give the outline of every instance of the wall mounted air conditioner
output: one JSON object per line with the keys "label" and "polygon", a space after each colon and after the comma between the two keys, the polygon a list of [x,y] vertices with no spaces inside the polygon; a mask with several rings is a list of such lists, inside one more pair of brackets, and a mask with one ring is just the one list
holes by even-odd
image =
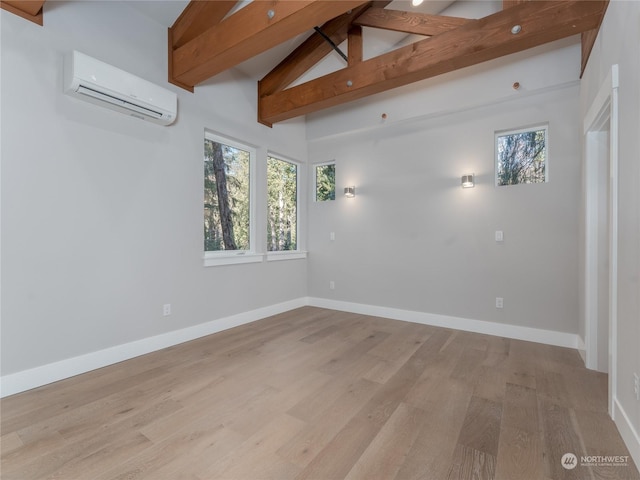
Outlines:
{"label": "wall mounted air conditioner", "polygon": [[168,125],[174,122],[177,114],[177,95],[170,91],[134,75],[76,51],[72,51],[64,58],[64,75],[65,93],[75,96],[83,100],[121,112],[131,116],[163,125]]}

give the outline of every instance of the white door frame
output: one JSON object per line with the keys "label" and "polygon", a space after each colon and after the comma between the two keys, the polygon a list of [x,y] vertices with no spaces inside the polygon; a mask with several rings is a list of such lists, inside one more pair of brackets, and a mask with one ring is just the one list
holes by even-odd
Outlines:
{"label": "white door frame", "polygon": [[618,90],[619,82],[618,65],[613,65],[607,77],[584,118],[585,154],[585,288],[584,296],[586,364],[587,368],[596,369],[598,356],[597,348],[598,308],[597,302],[598,288],[598,182],[598,136],[605,124],[609,122],[609,230],[608,234],[609,240],[609,360],[608,406],[610,417],[614,417],[614,406],[617,381],[617,287],[618,229]]}

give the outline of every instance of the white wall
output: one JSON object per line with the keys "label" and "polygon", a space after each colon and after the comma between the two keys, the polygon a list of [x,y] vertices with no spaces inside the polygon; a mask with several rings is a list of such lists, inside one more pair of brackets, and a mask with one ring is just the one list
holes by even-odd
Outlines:
{"label": "white wall", "polygon": [[[578,243],[580,134],[578,85],[579,49],[574,41],[554,53],[541,49],[469,69],[448,77],[423,82],[423,92],[416,86],[374,98],[369,101],[318,114],[308,120],[309,163],[336,160],[337,191],[348,185],[356,185],[357,197],[349,200],[339,195],[335,202],[309,204],[309,294],[313,297],[556,331],[578,333]],[[545,184],[494,187],[494,131],[549,122],[549,182]],[[460,176],[475,171],[476,188],[462,190]],[[495,243],[494,230],[504,230],[504,244]],[[495,309],[495,297],[504,297],[504,309]],[[519,80],[524,89],[516,93],[510,86]],[[380,112],[389,113],[387,122],[381,121]],[[335,290],[329,290],[329,280],[335,281]],[[337,240],[328,240],[333,230]]]}
{"label": "white wall", "polygon": [[[2,142],[2,376],[305,296],[306,292],[306,260],[204,268],[202,261],[203,134],[205,127],[258,146],[259,160],[266,162],[267,149],[304,162],[307,154],[304,120],[292,121],[270,129],[256,123],[256,83],[231,72],[217,77],[191,94],[167,83],[166,29],[119,2],[46,2],[44,28],[2,11]],[[62,55],[74,48],[179,93],[179,118],[170,128],[157,126],[79,101],[62,93]],[[162,304],[172,303],[172,316],[162,317]],[[257,195],[267,190],[262,184]]]}
{"label": "white wall", "polygon": [[633,390],[633,372],[640,374],[640,195],[638,191],[640,180],[640,2],[615,0],[610,3],[583,77],[581,87],[581,109],[584,116],[613,65],[619,64],[619,111],[618,248],[618,284],[617,313],[618,317],[617,358],[612,359],[617,365],[617,389],[615,393],[619,410],[616,421],[634,458],[636,465],[640,465],[640,401],[636,400]]}

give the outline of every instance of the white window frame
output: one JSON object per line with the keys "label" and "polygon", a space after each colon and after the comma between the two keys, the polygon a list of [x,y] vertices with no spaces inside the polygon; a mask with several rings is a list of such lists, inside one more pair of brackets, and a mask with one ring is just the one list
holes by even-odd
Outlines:
{"label": "white window frame", "polygon": [[[317,199],[317,168],[320,167],[330,165],[336,165],[335,159],[330,161],[317,163],[312,164],[313,171],[312,180],[313,182],[311,191],[313,202],[321,204],[324,203],[331,202],[336,200],[336,198],[332,200],[325,200],[321,201]],[[335,193],[335,198],[337,195],[337,184],[333,186],[336,188]]]}
{"label": "white window frame", "polygon": [[[264,247],[267,251],[266,256],[267,261],[279,261],[299,259],[303,259],[307,258],[307,252],[301,249],[303,242],[301,223],[301,203],[303,198],[302,193],[302,182],[304,165],[300,162],[274,152],[268,150],[266,160],[267,163],[269,158],[273,158],[296,165],[296,231],[296,250],[278,251],[268,251],[268,246]],[[267,179],[267,192],[268,190],[268,177]],[[268,197],[266,201],[268,207]],[[266,238],[266,230],[265,232],[265,240]]]}
{"label": "white window frame", "polygon": [[499,166],[498,151],[498,138],[509,135],[514,135],[522,133],[544,130],[545,134],[545,178],[544,182],[539,182],[528,184],[524,183],[515,185],[531,185],[547,183],[549,182],[549,123],[539,123],[533,125],[516,129],[511,129],[495,131],[494,136],[494,185],[497,187],[501,187],[516,186],[514,185],[500,185],[498,182],[498,170]]}
{"label": "white window frame", "polygon": [[[248,144],[220,134],[205,128],[203,142],[206,139],[218,143],[249,152],[249,249],[243,250],[233,250],[205,251],[203,257],[204,267],[236,264],[253,263],[258,263],[264,261],[264,254],[257,252],[255,243],[256,237],[256,171],[257,148]],[[202,203],[204,206],[204,189],[203,191]]]}

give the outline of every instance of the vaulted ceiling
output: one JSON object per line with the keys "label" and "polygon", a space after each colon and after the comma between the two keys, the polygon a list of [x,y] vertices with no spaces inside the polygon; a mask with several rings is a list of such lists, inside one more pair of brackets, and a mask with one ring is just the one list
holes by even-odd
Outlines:
{"label": "vaulted ceiling", "polygon": [[[281,1],[254,1],[229,16],[236,4],[234,0],[213,2],[191,1],[169,31],[169,78],[171,82],[189,89],[215,75],[298,35],[311,30],[307,39],[258,82],[258,122],[268,125],[347,102],[580,33],[591,32],[587,41],[597,33],[608,1],[588,0],[534,1],[505,0],[501,11],[479,19],[468,19],[386,9],[390,1],[331,0]],[[363,26],[421,35],[425,38],[387,53],[365,60],[363,56]],[[291,85],[346,39],[348,44],[344,68],[301,84]],[[586,57],[591,46],[585,46]]]}
{"label": "vaulted ceiling", "polygon": [[[472,19],[398,10],[389,7],[391,1],[333,0],[257,0],[251,2],[231,0],[191,0],[168,31],[169,82],[189,90],[222,72],[302,35],[307,36],[297,47],[258,82],[257,108],[259,122],[268,125],[344,103],[574,35],[582,33],[582,70],[586,64],[609,0],[555,0],[547,1],[503,0],[501,10],[487,16]],[[363,28],[399,32],[419,39],[382,54],[365,59],[363,53]],[[2,8],[41,24],[44,0],[2,0]],[[300,83],[300,78],[334,50],[344,58],[344,66],[336,71]],[[348,50],[344,53],[339,46],[346,41]]]}

